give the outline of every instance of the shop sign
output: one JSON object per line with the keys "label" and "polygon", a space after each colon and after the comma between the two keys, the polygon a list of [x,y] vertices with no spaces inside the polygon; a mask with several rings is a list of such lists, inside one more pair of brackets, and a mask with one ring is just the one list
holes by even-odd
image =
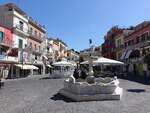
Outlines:
{"label": "shop sign", "polygon": [[0,55],[0,60],[4,60],[5,58],[5,56]]}

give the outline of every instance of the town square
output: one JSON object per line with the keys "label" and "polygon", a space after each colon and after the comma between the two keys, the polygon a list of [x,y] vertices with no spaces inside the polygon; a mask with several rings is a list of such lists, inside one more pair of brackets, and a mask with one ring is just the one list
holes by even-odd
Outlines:
{"label": "town square", "polygon": [[14,0],[1,0],[0,3],[0,113],[150,113],[150,31],[150,16],[147,11],[150,10],[148,4],[150,3],[148,0],[144,0],[145,2],[138,1],[133,0],[132,2],[128,0],[121,2],[117,0],[113,2],[106,0],[107,1],[92,0],[82,1],[78,0],[74,1],[64,0],[60,1],[48,0],[42,2],[34,0],[30,1]]}

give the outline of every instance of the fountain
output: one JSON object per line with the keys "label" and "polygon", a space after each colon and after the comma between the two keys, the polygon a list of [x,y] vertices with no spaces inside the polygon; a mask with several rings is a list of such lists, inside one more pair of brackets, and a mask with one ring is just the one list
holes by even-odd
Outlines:
{"label": "fountain", "polygon": [[93,76],[92,59],[90,54],[89,59],[89,74],[87,78],[84,81],[80,82],[76,81],[76,79],[72,76],[65,80],[64,81],[64,88],[63,88],[59,90],[59,94],[60,94],[69,98],[70,98],[75,101],[90,101],[107,100],[120,100],[122,96],[123,92],[123,89],[119,87],[119,79],[118,81],[117,77],[112,78],[108,77],[102,78],[103,77],[96,78]]}
{"label": "fountain", "polygon": [[64,88],[59,91],[60,94],[70,98],[73,100],[78,101],[89,101],[94,100],[92,101],[101,100],[120,100],[122,96],[123,92],[123,89],[119,87],[119,82],[117,78],[107,78],[109,77],[103,78],[95,78],[94,83],[91,84],[85,81],[86,82],[76,82],[74,78],[72,76],[64,81]]}

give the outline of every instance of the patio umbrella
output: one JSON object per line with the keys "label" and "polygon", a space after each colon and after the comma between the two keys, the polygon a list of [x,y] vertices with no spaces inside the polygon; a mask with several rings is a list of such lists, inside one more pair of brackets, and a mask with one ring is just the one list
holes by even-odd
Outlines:
{"label": "patio umbrella", "polygon": [[[93,61],[93,65],[103,64],[104,65],[123,65],[124,63],[119,61],[106,58],[102,57],[98,58],[98,59]],[[85,61],[80,64],[89,64],[89,62],[87,61]]]}

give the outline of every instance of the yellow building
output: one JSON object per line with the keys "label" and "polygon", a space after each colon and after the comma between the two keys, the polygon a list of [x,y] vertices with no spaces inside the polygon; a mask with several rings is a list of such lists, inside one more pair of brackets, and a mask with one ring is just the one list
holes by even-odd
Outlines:
{"label": "yellow building", "polygon": [[116,56],[117,60],[121,60],[121,57],[124,50],[124,34],[118,34],[115,38],[116,54]]}
{"label": "yellow building", "polygon": [[122,58],[121,58],[123,53],[124,53],[125,48],[124,45],[125,47],[124,42],[124,37],[134,31],[132,30],[123,30],[123,33],[119,34],[115,36],[115,43],[116,51],[115,49],[116,53],[116,60],[122,60]]}

